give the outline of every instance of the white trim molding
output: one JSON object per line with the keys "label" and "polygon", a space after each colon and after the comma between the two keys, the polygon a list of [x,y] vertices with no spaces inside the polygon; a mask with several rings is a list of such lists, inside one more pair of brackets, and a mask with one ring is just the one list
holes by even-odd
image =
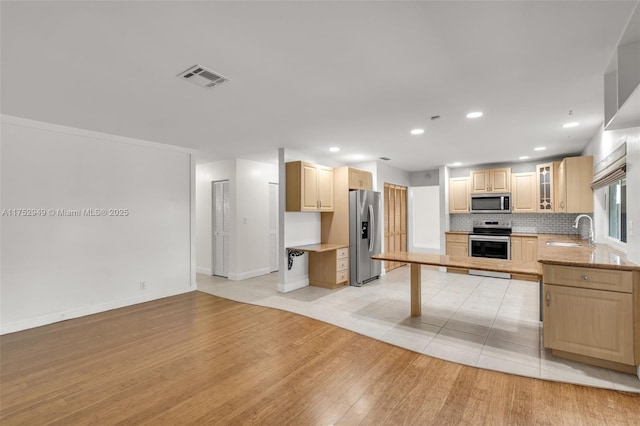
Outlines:
{"label": "white trim molding", "polygon": [[42,326],[58,322],[81,317],[137,304],[168,297],[190,292],[196,289],[189,287],[179,289],[172,289],[150,293],[140,296],[114,301],[108,303],[89,306],[45,315],[20,321],[0,325],[0,335],[11,333]]}

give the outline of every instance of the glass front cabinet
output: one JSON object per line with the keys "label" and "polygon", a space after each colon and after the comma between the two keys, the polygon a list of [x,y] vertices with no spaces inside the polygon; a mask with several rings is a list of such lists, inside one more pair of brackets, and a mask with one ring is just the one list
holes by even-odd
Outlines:
{"label": "glass front cabinet", "polygon": [[[538,202],[537,211],[543,213],[553,213],[555,209],[554,200],[554,177],[557,176],[557,163],[549,162],[550,163],[540,164],[536,166],[538,176],[537,195]],[[554,166],[556,170],[554,173]]]}

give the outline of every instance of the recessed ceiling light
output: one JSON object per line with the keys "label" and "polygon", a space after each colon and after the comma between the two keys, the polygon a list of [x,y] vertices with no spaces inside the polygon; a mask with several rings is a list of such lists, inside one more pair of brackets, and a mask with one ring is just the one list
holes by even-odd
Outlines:
{"label": "recessed ceiling light", "polygon": [[364,155],[360,154],[357,154],[352,157],[356,160],[360,160],[364,159]]}
{"label": "recessed ceiling light", "polygon": [[450,166],[453,167],[457,167],[462,165],[462,163],[460,162],[453,162],[455,163],[451,163]]}
{"label": "recessed ceiling light", "polygon": [[466,115],[467,118],[478,118],[484,115],[482,114],[484,113],[477,111],[479,112],[471,112]]}
{"label": "recessed ceiling light", "polygon": [[536,147],[535,146],[534,151],[542,151],[546,150],[546,147]]}
{"label": "recessed ceiling light", "polygon": [[521,156],[517,158],[520,160],[524,160],[529,158],[529,156]]}
{"label": "recessed ceiling light", "polygon": [[562,125],[563,128],[570,128],[579,126],[580,123],[578,122],[570,122]]}
{"label": "recessed ceiling light", "polygon": [[410,133],[413,135],[420,135],[424,133],[424,129],[423,129],[415,128],[417,129],[412,129]]}
{"label": "recessed ceiling light", "polygon": [[331,152],[339,152],[340,150],[340,148],[338,147],[330,147],[329,150]]}

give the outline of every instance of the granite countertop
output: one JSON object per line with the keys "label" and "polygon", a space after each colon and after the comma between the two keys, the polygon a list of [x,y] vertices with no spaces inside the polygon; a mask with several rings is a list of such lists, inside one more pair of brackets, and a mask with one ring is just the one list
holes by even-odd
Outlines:
{"label": "granite countertop", "polygon": [[[536,236],[538,239],[538,261],[542,264],[550,264],[570,266],[587,267],[634,271],[640,271],[640,265],[634,263],[629,261],[626,254],[606,244],[598,243],[594,245],[590,245],[578,235],[554,234],[545,234],[515,232],[510,235],[516,237]],[[548,241],[570,242],[583,244],[581,247],[556,247],[546,245]],[[461,231],[449,231],[448,234],[464,234],[468,235],[471,232]]]}
{"label": "granite countertop", "polygon": [[514,274],[534,276],[539,279],[542,277],[541,266],[538,262],[513,261],[509,260],[474,257],[457,257],[446,255],[407,252],[387,252],[371,256],[374,259],[426,265],[440,266],[488,271],[496,271]]}
{"label": "granite countertop", "polygon": [[[621,270],[640,271],[640,265],[630,262],[627,258],[626,254],[605,244],[597,243],[594,245],[589,245],[587,240],[582,240],[578,236],[545,234],[538,234],[538,254],[539,262],[543,264],[548,264],[572,266],[585,267],[592,267]],[[575,242],[583,245],[580,247],[556,247],[546,245],[548,241]]]}

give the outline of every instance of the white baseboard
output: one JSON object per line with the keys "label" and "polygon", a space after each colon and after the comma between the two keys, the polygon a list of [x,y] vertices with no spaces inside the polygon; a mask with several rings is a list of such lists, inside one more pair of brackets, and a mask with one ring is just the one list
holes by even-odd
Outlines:
{"label": "white baseboard", "polygon": [[271,273],[271,267],[261,268],[256,270],[240,273],[228,273],[228,279],[232,281],[240,281],[260,276],[267,275]]}
{"label": "white baseboard", "polygon": [[196,266],[196,272],[201,274],[210,275],[208,276],[213,275],[212,270],[211,268],[200,267]]}
{"label": "white baseboard", "polygon": [[278,289],[277,287],[278,292],[283,293],[289,292],[295,290],[309,286],[309,280],[310,279],[306,278],[301,280],[289,283],[278,283]]}
{"label": "white baseboard", "polygon": [[11,333],[42,326],[62,321],[94,314],[115,309],[159,299],[189,292],[195,291],[194,287],[188,286],[189,287],[174,288],[146,294],[130,298],[118,300],[106,303],[78,308],[66,311],[53,313],[10,323],[3,323],[0,327],[0,335]]}

